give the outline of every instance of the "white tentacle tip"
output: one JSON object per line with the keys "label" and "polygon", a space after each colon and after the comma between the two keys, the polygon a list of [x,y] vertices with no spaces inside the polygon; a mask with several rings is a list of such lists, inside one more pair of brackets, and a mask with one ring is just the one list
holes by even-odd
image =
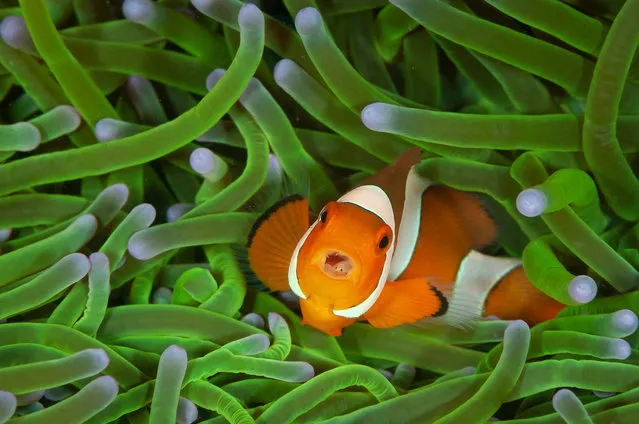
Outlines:
{"label": "white tentacle tip", "polygon": [[315,371],[313,366],[309,363],[305,363],[306,372],[305,381],[309,380],[315,376]]}
{"label": "white tentacle tip", "polygon": [[98,348],[92,348],[79,352],[78,354],[86,355],[90,359],[91,363],[91,371],[96,374],[102,371],[107,368],[110,362],[110,358],[104,349]]}
{"label": "white tentacle tip", "polygon": [[131,236],[128,242],[128,251],[131,256],[138,260],[146,260],[151,258],[155,256],[155,252],[151,245],[150,247],[147,242],[147,237],[146,230],[142,230],[137,232]]}
{"label": "white tentacle tip", "polygon": [[[400,363],[396,366],[395,370],[395,374],[400,373],[407,373],[414,377],[416,370],[415,366],[405,363]],[[475,367],[470,367],[468,368],[472,368],[471,374],[475,373]]]}
{"label": "white tentacle tip", "polygon": [[7,241],[11,236],[13,232],[13,229],[11,228],[7,228],[3,229],[0,229],[0,243]]}
{"label": "white tentacle tip", "polygon": [[265,325],[264,319],[259,315],[255,313],[249,313],[241,318],[241,321],[254,327],[261,328],[259,329],[264,329]]}
{"label": "white tentacle tip", "polygon": [[610,356],[615,359],[621,360],[625,360],[631,355],[632,351],[630,344],[626,341],[622,339],[615,339],[610,342]]}
{"label": "white tentacle tip", "polygon": [[309,380],[315,376],[315,372],[314,368],[310,363],[304,362],[297,362],[298,368],[294,376],[289,380],[292,382],[304,382]]}
{"label": "white tentacle tip", "polygon": [[536,217],[544,213],[548,206],[548,200],[545,194],[541,190],[534,188],[529,188],[521,191],[516,200],[516,208],[524,217]]}
{"label": "white tentacle tip", "polygon": [[0,422],[5,422],[9,420],[14,414],[17,407],[17,400],[14,394],[11,393],[11,392],[0,390]]}
{"label": "white tentacle tip", "polygon": [[295,17],[295,26],[297,30],[300,35],[305,36],[311,33],[319,27],[323,26],[323,21],[321,15],[318,10],[312,7],[305,7],[298,12]]}
{"label": "white tentacle tip", "polygon": [[218,0],[191,0],[190,2],[193,6],[196,9],[203,13],[208,9],[214,7],[216,2],[218,2]]}
{"label": "white tentacle tip", "polygon": [[127,79],[126,86],[129,93],[133,93],[135,95],[139,95],[140,91],[148,88],[152,88],[152,85],[149,79],[141,75],[130,75]]}
{"label": "white tentacle tip", "polygon": [[11,125],[15,131],[17,135],[14,135],[22,141],[21,145],[16,147],[16,150],[24,152],[29,152],[34,150],[39,147],[42,141],[42,135],[36,126],[28,122],[19,122]]}
{"label": "white tentacle tip", "polygon": [[7,405],[13,403],[17,403],[15,395],[13,393],[6,391],[0,390],[0,404]]}
{"label": "white tentacle tip", "polygon": [[153,294],[151,299],[153,304],[170,304],[172,299],[173,291],[166,287],[159,287]]}
{"label": "white tentacle tip", "polygon": [[82,122],[82,118],[78,111],[73,106],[69,105],[59,105],[53,109],[59,111],[65,115],[68,120],[69,124],[69,129],[68,127],[69,132],[73,132],[79,128]]}
{"label": "white tentacle tip", "polygon": [[269,337],[263,334],[254,334],[256,335],[249,336],[247,337],[252,337],[255,344],[254,347],[254,354],[259,354],[264,352],[270,348],[271,344]]}
{"label": "white tentacle tip", "polygon": [[225,73],[227,71],[224,69],[219,68],[214,70],[207,76],[206,81],[206,85],[207,91],[208,91],[212,90],[214,86],[218,83]]}
{"label": "white tentacle tip", "polygon": [[84,214],[79,217],[72,223],[71,223],[70,227],[77,228],[82,228],[82,232],[94,233],[97,231],[98,223],[96,216],[89,214]]}
{"label": "white tentacle tip", "polygon": [[183,379],[183,377],[188,365],[188,355],[186,350],[177,344],[175,344],[166,348],[161,354],[158,366],[158,373],[163,369],[168,370],[173,370],[170,372],[180,374]]}
{"label": "white tentacle tip", "polygon": [[95,252],[90,254],[89,259],[91,266],[91,272],[97,269],[108,270],[110,266],[108,258],[104,253],[100,252]]}
{"label": "white tentacle tip", "polygon": [[562,416],[562,413],[569,405],[580,401],[572,391],[568,389],[561,389],[555,393],[552,399],[552,404],[554,409]]}
{"label": "white tentacle tip", "polygon": [[373,103],[368,105],[362,109],[360,116],[362,123],[370,130],[382,132],[387,131],[392,118],[390,111],[391,105],[379,102],[377,103]]}
{"label": "white tentacle tip", "polygon": [[188,362],[188,357],[187,353],[185,349],[178,345],[171,345],[165,349],[161,355],[161,360],[167,360],[172,363],[176,363],[185,364]]}
{"label": "white tentacle tip", "polygon": [[586,275],[579,275],[573,278],[568,287],[570,297],[576,302],[582,304],[588,303],[594,299],[597,293],[597,286],[595,281],[590,277]]}
{"label": "white tentacle tip", "polygon": [[15,47],[12,42],[14,37],[18,34],[23,35],[27,30],[26,22],[22,16],[13,15],[9,15],[3,19],[0,23],[0,36],[6,44],[12,47]]}
{"label": "white tentacle tip", "polygon": [[149,0],[124,0],[122,7],[122,12],[125,18],[129,21],[142,24],[146,24],[153,20],[154,8],[154,4]]}
{"label": "white tentacle tip", "polygon": [[191,401],[180,396],[177,410],[176,423],[179,424],[190,424],[196,421],[198,417],[198,410],[195,404]]}
{"label": "white tentacle tip", "polygon": [[[279,299],[283,301],[289,308],[295,309],[299,309],[300,301],[300,296],[291,290],[281,292],[277,295]],[[303,293],[300,294],[303,296]],[[304,298],[306,297],[301,297]]]}
{"label": "white tentacle tip", "polygon": [[377,371],[381,373],[387,380],[391,380],[393,377],[393,373],[387,370],[383,369],[377,369]]}
{"label": "white tentacle tip", "polygon": [[120,134],[118,130],[118,126],[120,125],[120,121],[110,118],[103,118],[96,122],[94,129],[94,133],[97,139],[102,142],[106,142],[114,140],[120,137]]}
{"label": "white tentacle tip", "polygon": [[238,16],[238,22],[241,31],[250,29],[263,28],[264,24],[264,16],[260,9],[256,5],[251,3],[246,3],[240,10]]}
{"label": "white tentacle tip", "polygon": [[96,389],[101,392],[102,396],[107,403],[110,403],[117,396],[119,389],[118,384],[116,379],[112,377],[107,375],[108,376],[102,376],[95,379],[85,386],[82,390],[92,389]]}
{"label": "white tentacle tip", "polygon": [[129,195],[129,189],[127,185],[123,183],[117,183],[112,185],[105,188],[100,195],[104,195],[113,196],[115,202],[120,203],[124,205],[128,199]]}
{"label": "white tentacle tip", "polygon": [[613,396],[617,394],[616,392],[609,392],[597,391],[593,390],[592,393],[599,398],[607,398]]}
{"label": "white tentacle tip", "polygon": [[286,328],[288,331],[288,325],[286,321],[280,314],[273,312],[268,312],[268,320],[269,330],[272,334],[278,331],[279,328]]}
{"label": "white tentacle tip", "polygon": [[514,337],[515,335],[527,333],[530,336],[530,327],[525,321],[521,320],[516,320],[511,322],[510,322],[506,328],[504,335],[504,340]]}
{"label": "white tentacle tip", "polygon": [[83,254],[79,253],[73,253],[66,256],[59,260],[58,264],[64,267],[68,267],[68,277],[72,280],[77,281],[87,275],[90,270],[90,262],[87,256]]}
{"label": "white tentacle tip", "polygon": [[275,66],[273,70],[273,74],[275,82],[279,85],[284,84],[287,79],[293,74],[298,71],[299,67],[296,63],[289,59],[281,59]]}
{"label": "white tentacle tip", "polygon": [[15,49],[21,50],[31,54],[36,53],[30,34],[27,27],[25,19],[21,16],[9,15],[0,22],[0,37],[6,44]]}
{"label": "white tentacle tip", "polygon": [[166,218],[167,222],[174,222],[180,218],[195,207],[195,205],[190,203],[177,203],[168,207],[166,211]]}
{"label": "white tentacle tip", "polygon": [[261,85],[261,82],[257,79],[253,77],[249,82],[241,95],[239,99],[240,103],[244,104],[250,101],[255,91],[259,89]]}
{"label": "white tentacle tip", "polygon": [[154,206],[148,203],[143,203],[138,205],[131,210],[130,215],[134,216],[136,221],[143,227],[149,227],[155,221],[157,212]]}
{"label": "white tentacle tip", "polygon": [[216,162],[216,158],[214,153],[209,149],[201,147],[194,150],[191,154],[189,160],[192,169],[199,174],[203,175],[212,172],[215,166]]}
{"label": "white tentacle tip", "polygon": [[624,309],[616,312],[612,315],[612,325],[616,331],[621,332],[625,336],[633,334],[637,329],[639,325],[639,320],[636,314],[632,311],[628,309]]}
{"label": "white tentacle tip", "polygon": [[460,368],[460,373],[465,376],[469,376],[475,374],[477,370],[476,367],[470,366],[469,366],[461,369]]}
{"label": "white tentacle tip", "polygon": [[125,121],[109,118],[103,118],[97,122],[94,129],[94,133],[97,139],[102,142],[107,142],[132,136],[140,133],[144,131],[145,127]]}
{"label": "white tentacle tip", "polygon": [[43,390],[38,390],[29,393],[25,393],[20,395],[16,395],[17,406],[29,406],[35,403],[40,401],[44,395],[45,391]]}

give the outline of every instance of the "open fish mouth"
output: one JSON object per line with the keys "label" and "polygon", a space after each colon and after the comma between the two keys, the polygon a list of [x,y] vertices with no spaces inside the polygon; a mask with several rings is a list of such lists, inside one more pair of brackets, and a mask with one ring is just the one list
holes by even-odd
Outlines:
{"label": "open fish mouth", "polygon": [[322,267],[323,272],[331,278],[340,279],[346,278],[354,267],[354,262],[348,256],[341,252],[337,251],[329,251],[326,255]]}

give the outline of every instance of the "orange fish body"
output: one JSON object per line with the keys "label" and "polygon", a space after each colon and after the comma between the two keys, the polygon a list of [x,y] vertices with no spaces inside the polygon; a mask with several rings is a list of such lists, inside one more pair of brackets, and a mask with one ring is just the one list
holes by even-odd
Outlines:
{"label": "orange fish body", "polygon": [[249,238],[248,260],[253,271],[266,286],[277,291],[292,290],[299,298],[304,323],[337,337],[346,326],[363,319],[375,327],[386,328],[430,318],[456,326],[463,326],[483,316],[496,316],[502,319],[522,319],[532,324],[553,318],[564,306],[535,288],[524,275],[520,259],[492,257],[478,252],[494,240],[498,229],[478,200],[470,194],[435,184],[419,176],[413,169],[422,156],[420,150],[416,148],[407,151],[393,163],[334,201],[327,204],[312,224],[309,219],[308,202],[298,195],[285,199],[272,207],[256,222]]}

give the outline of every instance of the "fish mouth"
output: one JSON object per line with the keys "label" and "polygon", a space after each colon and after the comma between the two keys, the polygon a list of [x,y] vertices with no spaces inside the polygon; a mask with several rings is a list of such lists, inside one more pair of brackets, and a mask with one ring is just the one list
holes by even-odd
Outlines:
{"label": "fish mouth", "polygon": [[336,251],[328,251],[325,256],[321,267],[323,272],[328,276],[335,279],[342,279],[347,278],[354,267],[354,263],[352,259],[342,252]]}

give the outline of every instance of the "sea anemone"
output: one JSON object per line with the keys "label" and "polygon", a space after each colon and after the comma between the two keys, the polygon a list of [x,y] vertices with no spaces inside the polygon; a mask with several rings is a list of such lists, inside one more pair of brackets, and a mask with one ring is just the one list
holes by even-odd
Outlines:
{"label": "sea anemone", "polygon": [[[639,359],[637,330],[639,305],[639,181],[634,170],[639,149],[639,62],[634,59],[639,42],[639,0],[262,0],[6,0],[0,6],[0,423],[366,423],[480,423],[497,420],[513,423],[634,423],[639,413]],[[436,182],[484,197],[500,228],[494,254],[522,257],[525,272],[537,289],[568,306],[556,318],[531,327],[521,320],[485,319],[466,329],[435,325],[377,329],[361,321],[334,338],[302,323],[296,303],[287,293],[270,293],[254,279],[241,252],[261,208],[285,189],[286,181],[304,190],[314,211],[357,182],[383,168],[413,145],[424,151],[416,172]]]}

